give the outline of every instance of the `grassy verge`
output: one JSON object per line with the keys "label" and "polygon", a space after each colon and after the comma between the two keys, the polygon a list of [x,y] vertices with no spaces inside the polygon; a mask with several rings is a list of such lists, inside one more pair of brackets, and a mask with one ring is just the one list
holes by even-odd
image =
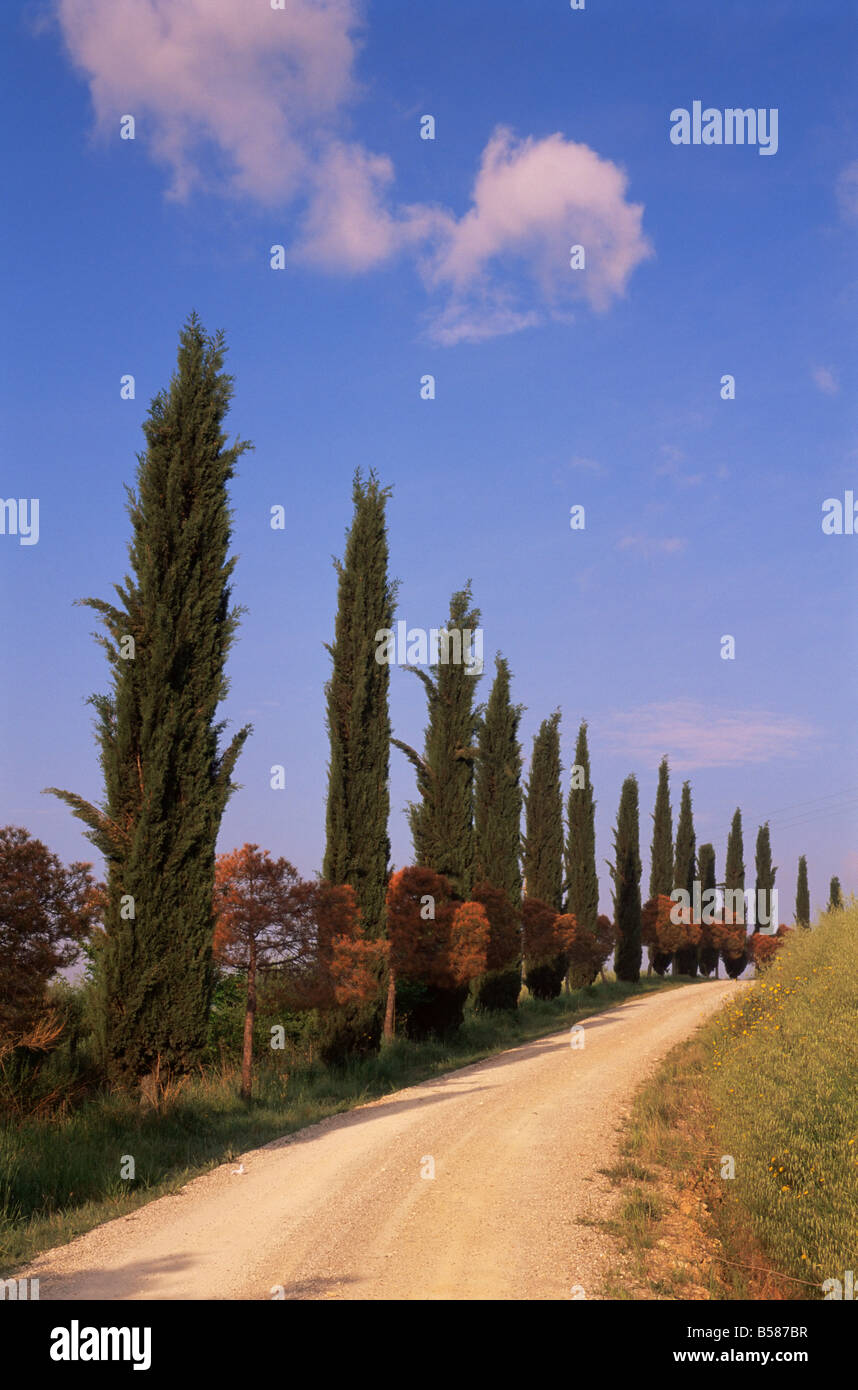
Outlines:
{"label": "grassy verge", "polygon": [[[255,1147],[365,1102],[476,1061],[613,1006],[632,995],[676,986],[657,977],[632,987],[612,980],[545,1002],[525,997],[514,1015],[469,1013],[459,1034],[448,1042],[411,1043],[398,1039],[374,1056],[337,1071],[297,1059],[287,1071],[261,1067],[249,1107],[239,1101],[236,1073],[229,1071],[192,1078],[161,1111],[143,1111],[134,1099],[106,1094],[86,1102],[66,1117],[28,1121],[0,1128],[0,1272],[7,1273],[42,1250],[64,1243],[104,1221],[123,1215],[165,1193],[177,1191],[192,1177]],[[134,1156],[135,1180],[120,1177],[122,1156]]]}
{"label": "grassy verge", "polygon": [[737,996],[689,1042],[674,1050],[654,1079],[637,1096],[625,1138],[623,1163],[607,1175],[623,1188],[612,1228],[621,1238],[625,1256],[606,1286],[605,1295],[612,1298],[821,1299],[821,1284],[858,1268],[858,1107],[856,1017],[858,998],[858,905],[824,917],[812,932],[795,932],[769,971]]}

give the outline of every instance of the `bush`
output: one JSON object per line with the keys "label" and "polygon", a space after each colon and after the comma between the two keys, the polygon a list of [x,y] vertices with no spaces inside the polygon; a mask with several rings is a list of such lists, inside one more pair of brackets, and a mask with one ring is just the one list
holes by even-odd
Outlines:
{"label": "bush", "polygon": [[474,1006],[477,1011],[512,1011],[517,1008],[521,989],[521,967],[517,965],[504,970],[490,971],[479,981],[474,998]]}
{"label": "bush", "polygon": [[529,992],[533,997],[543,1000],[552,1000],[560,995],[566,972],[566,956],[560,955],[552,961],[527,966],[526,984]]}
{"label": "bush", "polygon": [[312,1036],[320,1060],[328,1067],[344,1067],[351,1059],[373,1055],[379,1051],[383,1021],[380,1003],[353,1003],[327,1010],[319,1010],[316,1014]]}
{"label": "bush", "polygon": [[396,981],[397,1014],[402,1020],[406,1037],[417,1042],[431,1037],[446,1038],[460,1028],[464,1019],[464,1011],[469,992],[469,985],[464,985],[451,988],[425,984],[411,980]]}

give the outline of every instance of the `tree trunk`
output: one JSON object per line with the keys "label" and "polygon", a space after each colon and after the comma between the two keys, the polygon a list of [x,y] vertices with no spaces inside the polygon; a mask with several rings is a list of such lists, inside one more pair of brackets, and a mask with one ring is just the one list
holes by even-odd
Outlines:
{"label": "tree trunk", "polygon": [[256,943],[251,939],[247,989],[247,996],[244,1029],[241,1087],[241,1098],[246,1101],[250,1101],[252,1086],[252,1060],[253,1034],[257,1002],[256,991]]}
{"label": "tree trunk", "polygon": [[389,972],[387,997],[383,1033],[384,1039],[393,1039],[395,1028],[395,978],[392,968]]}

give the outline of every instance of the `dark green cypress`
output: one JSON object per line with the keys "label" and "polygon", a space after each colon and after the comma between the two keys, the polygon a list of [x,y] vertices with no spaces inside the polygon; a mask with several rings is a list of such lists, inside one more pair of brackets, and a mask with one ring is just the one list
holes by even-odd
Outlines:
{"label": "dark green cypress", "polygon": [[89,837],[107,859],[108,901],[99,975],[106,1068],[112,1082],[130,1082],[149,1073],[159,1079],[190,1069],[204,1046],[213,981],[211,958],[215,845],[223,811],[233,787],[232,772],[250,728],[244,727],[222,751],[216,713],[227,692],[225,665],[240,611],[230,608],[230,514],[227,489],[238,458],[251,445],[239,442],[229,448],[222,428],[232,394],[232,378],[223,372],[224,337],[208,337],[194,314],[181,332],[177,369],[169,389],[155,397],[143,427],[147,450],[138,457],[137,490],[128,492],[133,535],[129,550],[131,574],[116,590],[121,607],[95,599],[86,602],[100,614],[108,635],[101,639],[111,665],[112,693],[93,698],[106,796],[100,808],[73,794],[53,789],[89,828]]}
{"label": "dark green cypress", "polygon": [[[475,771],[475,859],[474,882],[478,884],[487,882],[505,893],[512,907],[520,915],[522,890],[520,853],[522,804],[521,769],[522,760],[518,732],[523,707],[511,703],[509,665],[499,654],[496,658],[496,673],[484,714],[479,723],[478,754]],[[491,971],[478,983],[476,1001],[480,1008],[516,1008],[521,985],[521,953],[503,968]]]}
{"label": "dark green cypress", "polygon": [[777,928],[777,922],[772,922],[773,909],[772,896],[777,868],[772,866],[772,858],[769,827],[767,822],[758,829],[755,855],[756,877],[756,899],[755,908],[757,925]]}
{"label": "dark green cypress", "polygon": [[[453,593],[446,631],[451,634],[447,647],[448,661],[439,660],[430,673],[411,666],[426,688],[429,714],[423,756],[397,738],[391,741],[404,752],[415,767],[420,800],[410,806],[408,815],[417,865],[435,870],[447,878],[457,898],[467,900],[474,882],[473,782],[477,732],[479,719],[474,700],[479,669],[452,658],[457,655],[456,631],[460,636],[462,657],[469,649],[480,620],[479,610],[473,609],[470,582],[464,590]],[[446,655],[442,644],[438,656]]]}
{"label": "dark green cypress", "polygon": [[839,876],[831,877],[828,906],[828,911],[833,911],[841,909],[843,905],[841,887]]}
{"label": "dark green cypress", "polygon": [[582,721],[578,734],[567,805],[567,834],[565,854],[566,883],[567,889],[566,912],[574,915],[580,927],[594,933],[598,917],[599,885],[596,866],[595,803],[592,785],[586,721]]}
{"label": "dark green cypress", "polygon": [[670,801],[668,760],[665,756],[659,766],[658,783],[654,811],[652,815],[653,827],[649,897],[669,896],[674,885],[674,871],[672,817]]}
{"label": "dark green cypress", "polygon": [[[698,875],[700,883],[701,897],[705,911],[708,907],[710,916],[713,899],[711,893],[716,887],[715,853],[713,844],[707,843],[700,846],[698,852]],[[714,969],[717,979],[719,955],[719,951],[711,945],[702,945],[699,949],[699,961],[701,972],[708,977]],[[703,896],[710,891],[710,898]],[[704,934],[707,929],[704,924]]]}
{"label": "dark green cypress", "polygon": [[[543,721],[534,739],[529,779],[525,799],[525,831],[523,843],[524,880],[527,898],[539,900],[558,914],[562,911],[564,845],[560,745],[560,710]],[[531,995],[548,1000],[559,995],[569,962],[564,952],[549,960],[540,962],[525,959],[526,981]]]}
{"label": "dark green cypress", "polygon": [[388,579],[386,508],[391,489],[382,487],[372,471],[365,482],[358,471],[353,482],[353,519],[347,536],[344,560],[335,562],[338,578],[338,603],[333,644],[326,644],[332,659],[332,674],[326,686],[327,726],[330,741],[324,877],[332,883],[353,886],[368,937],[384,935],[384,906],[390,854],[389,827],[389,749],[391,732],[388,703],[389,664],[377,661],[378,633],[392,630],[396,585]]}
{"label": "dark green cypress", "polygon": [[637,778],[630,774],[623,783],[614,838],[615,861],[610,867],[614,885],[614,915],[619,941],[615,955],[615,973],[618,980],[635,983],[639,980],[642,955],[641,936],[641,902],[640,883],[642,868],[639,845],[639,807]]}
{"label": "dark green cypress", "polygon": [[[695,836],[690,785],[686,780],[682,789],[676,836],[674,866],[674,888],[686,891],[692,899],[696,870]],[[697,972],[697,947],[690,947],[676,953],[674,973],[694,976]]]}
{"label": "dark green cypress", "polygon": [[560,741],[560,711],[556,711],[543,721],[534,739],[530,772],[525,801],[524,874],[527,895],[545,902],[560,913],[562,909],[563,865],[563,837]]}
{"label": "dark green cypress", "polygon": [[517,734],[523,707],[511,703],[509,665],[503,657],[497,656],[496,673],[484,714],[479,723],[478,754],[475,771],[475,881],[486,881],[503,890],[516,910],[520,907],[522,889],[520,860],[522,797],[521,776],[521,749]]}
{"label": "dark green cypress", "polygon": [[[729,898],[725,900],[725,913],[734,916],[737,921],[745,922],[745,906],[744,902],[745,880],[745,870],[741,810],[736,808],[728,835],[724,891],[742,895],[741,901],[737,898],[733,907]],[[721,952],[728,978],[737,978],[748,964],[748,956],[746,951],[737,957],[730,957],[725,950]]]}
{"label": "dark green cypress", "polygon": [[806,856],[800,856],[798,863],[798,869],[795,914],[795,920],[798,927],[809,928],[810,924],[810,904]]}
{"label": "dark green cypress", "polygon": [[[667,757],[663,757],[659,766],[658,783],[654,810],[652,814],[653,826],[649,895],[651,899],[660,896],[670,896],[673,885],[673,835],[669,783],[669,767]],[[671,963],[671,955],[650,948],[651,965],[663,976]]]}

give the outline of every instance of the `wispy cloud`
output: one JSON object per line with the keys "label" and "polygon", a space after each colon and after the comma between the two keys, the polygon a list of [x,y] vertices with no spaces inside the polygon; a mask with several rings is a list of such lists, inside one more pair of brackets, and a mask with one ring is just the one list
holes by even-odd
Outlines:
{"label": "wispy cloud", "polygon": [[836,183],[836,196],[841,215],[845,221],[852,223],[858,222],[858,160],[847,165],[840,173]]}
{"label": "wispy cloud", "polygon": [[[653,252],[642,230],[643,206],[627,199],[627,175],[618,165],[560,134],[520,139],[506,128],[496,128],[483,151],[466,212],[426,205],[396,203],[394,166],[386,154],[371,151],[348,136],[349,108],[359,91],[354,72],[362,7],[358,0],[290,0],[284,10],[232,0],[57,0],[57,15],[71,60],[88,78],[98,130],[116,132],[121,114],[135,116],[138,138],[170,174],[169,195],[186,200],[197,188],[274,207],[297,203],[291,258],[334,273],[363,273],[405,252],[414,258],[432,301],[428,335],[441,344],[481,341],[553,319],[568,321],[577,303],[601,314],[624,293],[633,270]],[[568,254],[573,243],[585,247],[586,268],[571,269]]]}
{"label": "wispy cloud", "polygon": [[595,474],[602,474],[607,471],[604,465],[599,462],[588,457],[576,456],[569,460],[568,465],[569,469],[576,471],[591,472]]}
{"label": "wispy cloud", "polygon": [[624,536],[617,543],[616,549],[623,551],[629,551],[647,558],[651,558],[658,555],[669,555],[681,553],[687,546],[687,539],[683,537],[662,537],[637,533]]}
{"label": "wispy cloud", "polygon": [[806,721],[793,716],[762,710],[716,710],[708,703],[680,699],[662,703],[653,703],[628,712],[619,712],[598,721],[599,737],[611,753],[621,753],[653,765],[665,752],[676,771],[770,762],[777,758],[791,758],[815,741],[818,731]]}
{"label": "wispy cloud", "polygon": [[839,379],[835,370],[826,366],[819,365],[812,368],[811,375],[814,383],[821,392],[828,395],[836,395],[840,389]]}
{"label": "wispy cloud", "polygon": [[662,445],[660,449],[661,461],[656,465],[655,472],[656,476],[668,477],[681,486],[696,486],[704,482],[704,473],[691,473],[685,469],[686,455],[683,450],[671,445]]}

